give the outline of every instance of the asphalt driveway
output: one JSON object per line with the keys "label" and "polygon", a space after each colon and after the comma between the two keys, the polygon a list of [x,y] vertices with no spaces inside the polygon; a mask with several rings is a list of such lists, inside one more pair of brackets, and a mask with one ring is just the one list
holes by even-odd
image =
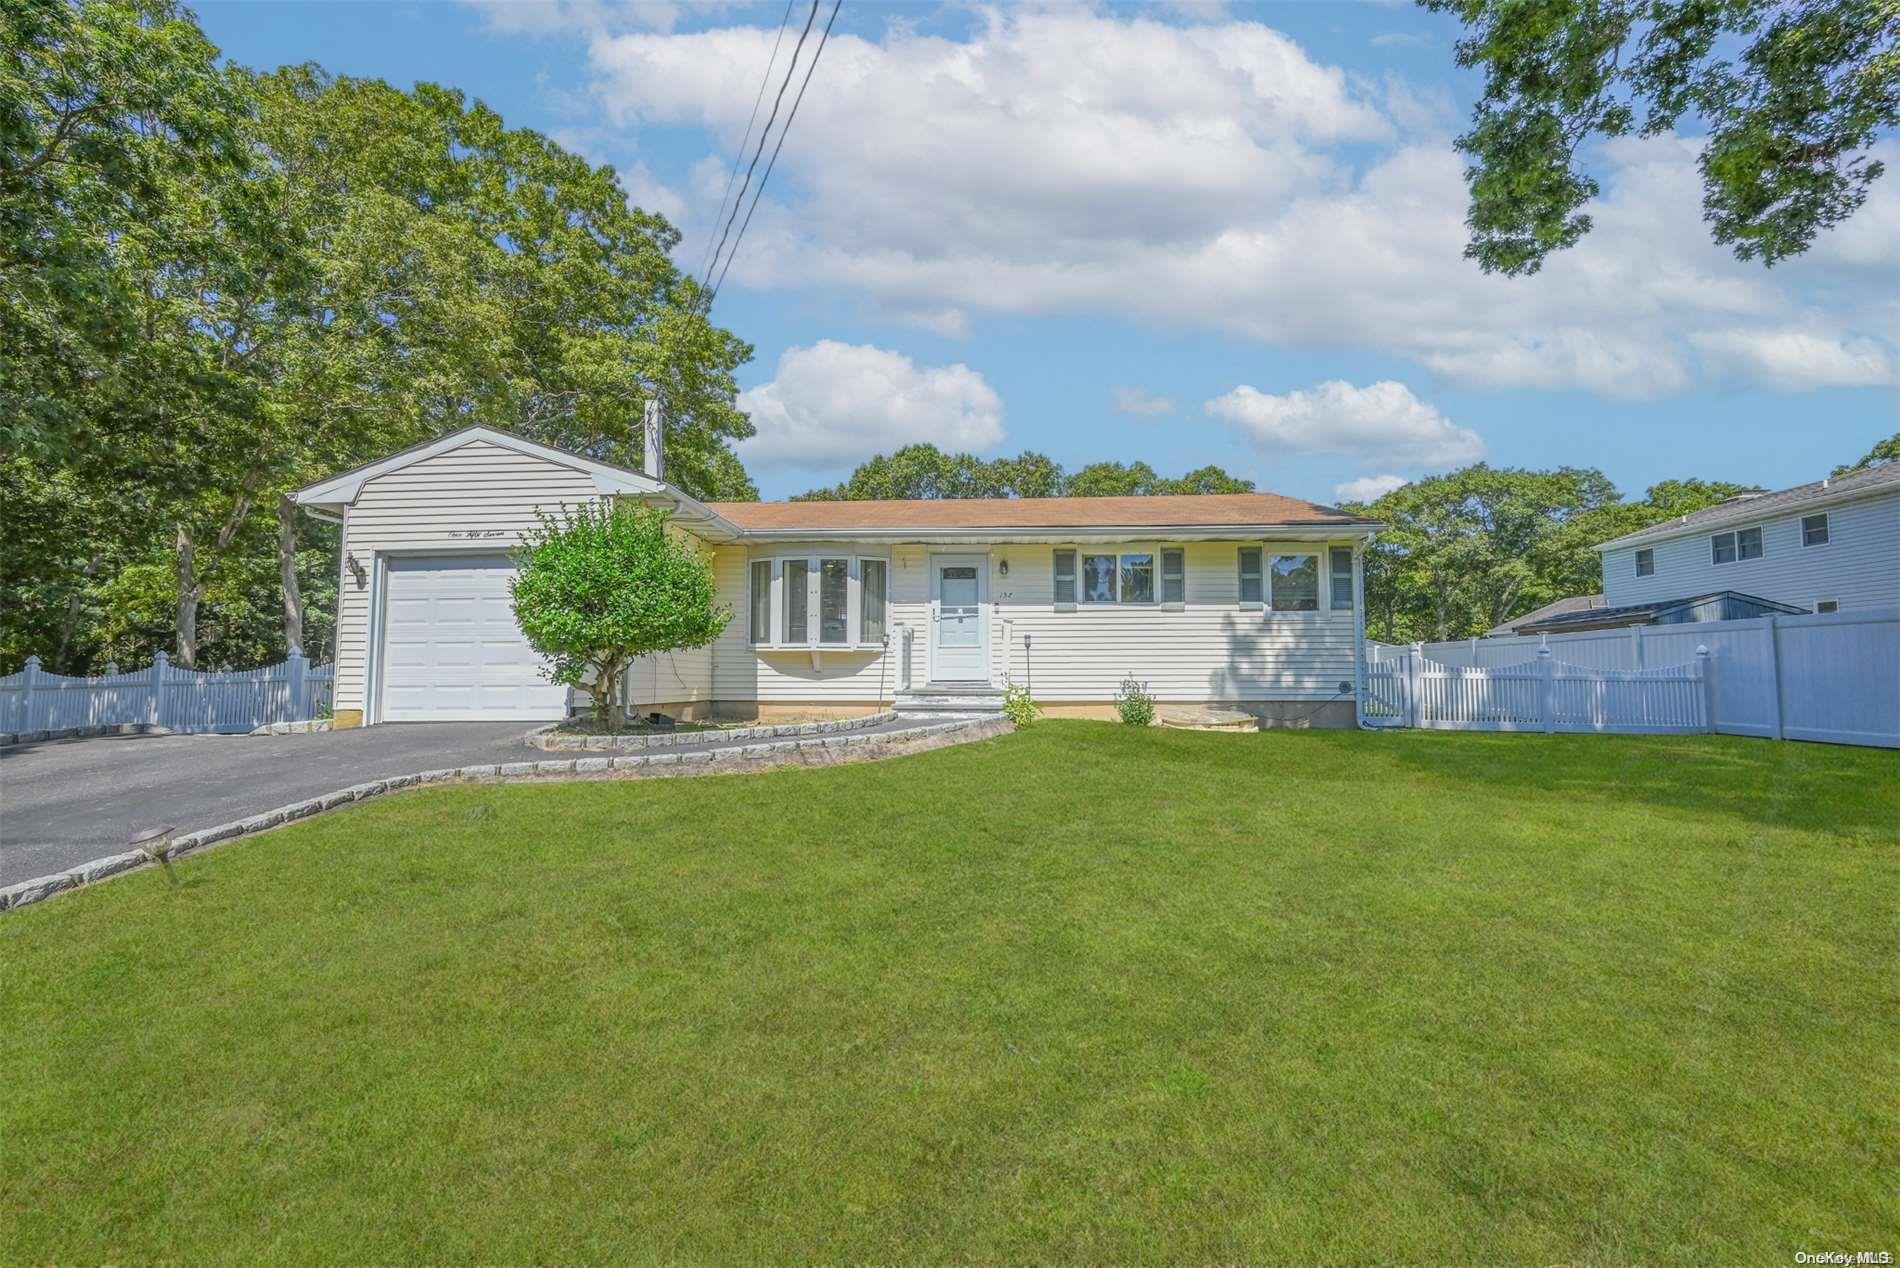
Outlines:
{"label": "asphalt driveway", "polygon": [[50,874],[127,848],[128,838],[141,828],[167,824],[187,833],[372,779],[446,767],[524,760],[540,756],[522,743],[533,723],[401,723],[321,734],[276,736],[118,736],[45,742],[0,750],[0,885]]}

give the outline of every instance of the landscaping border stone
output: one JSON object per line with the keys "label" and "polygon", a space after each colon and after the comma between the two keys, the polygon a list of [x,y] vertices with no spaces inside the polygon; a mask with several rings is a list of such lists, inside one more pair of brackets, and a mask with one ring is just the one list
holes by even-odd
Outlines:
{"label": "landscaping border stone", "polygon": [[174,733],[170,728],[144,723],[127,723],[111,725],[92,725],[11,733],[0,733],[0,748],[75,738],[93,738],[111,735],[169,735]]}
{"label": "landscaping border stone", "polygon": [[[1005,717],[989,716],[926,723],[893,731],[859,734],[869,723],[853,718],[859,725],[839,733],[806,732],[798,728],[825,724],[789,724],[768,729],[778,733],[773,739],[681,753],[668,751],[446,768],[366,782],[173,838],[170,858],[185,858],[222,842],[254,834],[394,791],[448,782],[681,777],[792,766],[830,765],[911,754],[1003,735],[1016,729]],[[27,880],[0,889],[0,912],[9,911],[115,875],[153,865],[144,852],[130,851],[85,863],[56,874]]]}
{"label": "landscaping border stone", "polygon": [[744,742],[802,736],[849,733],[871,728],[895,720],[899,715],[891,710],[858,717],[826,721],[764,725],[742,728],[664,732],[645,732],[616,735],[559,734],[556,724],[532,732],[525,739],[530,746],[545,751],[639,751],[703,743],[712,740]]}
{"label": "landscaping border stone", "polygon": [[323,733],[331,731],[333,727],[333,719],[315,719],[300,721],[270,723],[261,725],[248,733],[254,736]]}

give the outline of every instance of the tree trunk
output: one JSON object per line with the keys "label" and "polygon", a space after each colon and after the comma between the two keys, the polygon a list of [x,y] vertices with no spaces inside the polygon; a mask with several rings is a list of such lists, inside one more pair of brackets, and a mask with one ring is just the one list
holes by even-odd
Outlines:
{"label": "tree trunk", "polygon": [[[72,589],[62,624],[60,640],[51,665],[62,673],[72,667],[66,664],[67,653],[76,632],[85,587],[83,582]],[[82,577],[88,581],[95,576],[102,562],[102,555],[95,551],[82,571]]]}
{"label": "tree trunk", "polygon": [[203,588],[196,571],[196,548],[190,529],[181,522],[177,527],[175,554],[177,593],[175,616],[176,640],[174,663],[184,668],[194,668],[197,648],[196,618]]}
{"label": "tree trunk", "polygon": [[596,725],[611,734],[619,732],[621,719],[618,705],[619,685],[623,667],[619,660],[610,660],[598,664],[593,688]]}
{"label": "tree trunk", "polygon": [[278,549],[281,579],[286,649],[304,649],[304,609],[297,573],[297,547],[294,503],[288,495],[281,495],[277,504],[278,530]]}

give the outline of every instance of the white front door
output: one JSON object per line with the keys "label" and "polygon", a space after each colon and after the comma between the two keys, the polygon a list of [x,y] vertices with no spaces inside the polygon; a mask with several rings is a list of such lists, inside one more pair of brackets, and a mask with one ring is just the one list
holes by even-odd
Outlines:
{"label": "white front door", "polygon": [[541,658],[530,647],[515,620],[508,584],[516,569],[507,555],[391,559],[387,566],[380,667],[381,721],[502,720],[556,720],[565,717],[567,690],[540,675]]}
{"label": "white front door", "polygon": [[987,587],[987,557],[983,555],[932,555],[930,561],[931,629],[929,675],[932,682],[989,682],[989,609]]}

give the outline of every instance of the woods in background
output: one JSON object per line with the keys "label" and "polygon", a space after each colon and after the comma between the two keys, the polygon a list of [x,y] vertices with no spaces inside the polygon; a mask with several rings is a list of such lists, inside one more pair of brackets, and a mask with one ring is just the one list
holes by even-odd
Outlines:
{"label": "woods in background", "polygon": [[315,478],[472,423],[486,423],[613,462],[637,466],[645,400],[662,401],[669,474],[698,497],[757,496],[729,445],[753,430],[732,399],[749,346],[705,320],[701,291],[669,259],[679,234],[666,220],[631,207],[619,178],[448,89],[333,77],[310,65],[261,74],[223,62],[187,12],[165,0],[17,0],[0,10],[0,484],[5,535],[0,671],[36,652],[60,672],[141,662],[168,645],[177,663],[249,665],[279,659],[290,642],[324,654],[335,590],[335,531],[292,511],[283,495]]}

